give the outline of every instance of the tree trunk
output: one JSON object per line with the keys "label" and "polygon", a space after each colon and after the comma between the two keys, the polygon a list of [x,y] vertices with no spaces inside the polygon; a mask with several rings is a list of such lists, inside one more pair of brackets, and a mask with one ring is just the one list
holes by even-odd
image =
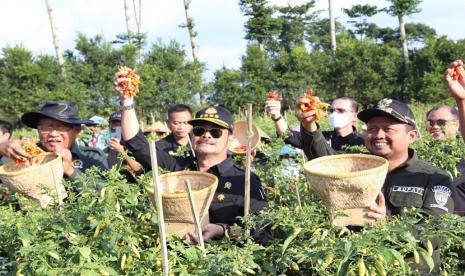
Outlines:
{"label": "tree trunk", "polygon": [[[186,19],[187,24],[186,25],[190,38],[193,59],[196,66],[200,66],[198,55],[198,50],[196,42],[196,33],[194,30],[194,26],[193,19],[190,15],[189,10],[190,0],[183,0],[184,4],[185,13]],[[200,105],[204,105],[206,100],[203,91],[203,87],[201,79],[200,81],[199,93]],[[199,74],[201,74],[200,71]]]}
{"label": "tree trunk", "polygon": [[409,63],[409,57],[407,41],[405,29],[405,23],[403,17],[403,15],[399,15],[398,17],[399,21],[400,39],[401,37],[402,48],[404,60],[404,63],[407,64]]}
{"label": "tree trunk", "polygon": [[66,76],[65,75],[64,61],[60,46],[58,32],[54,19],[52,6],[49,0],[46,0],[47,9],[51,28],[53,41],[54,46],[58,63],[60,65],[61,71],[62,76]]}
{"label": "tree trunk", "polygon": [[333,12],[333,0],[328,0],[329,4],[329,10],[330,28],[331,47],[332,54],[335,55],[336,53],[336,35],[335,24],[335,20]]}
{"label": "tree trunk", "polygon": [[124,0],[125,19],[126,20],[127,32],[128,40],[128,44],[132,44],[132,40],[130,28],[130,17],[129,4],[129,0]]}
{"label": "tree trunk", "polygon": [[[141,0],[138,1],[138,7],[139,9],[137,11],[136,4],[136,0],[133,0],[133,5],[135,17],[136,24],[137,30],[137,35],[138,39],[141,39]],[[141,63],[142,55],[141,56],[142,45],[142,41],[140,41],[140,45],[138,45],[138,63]]]}

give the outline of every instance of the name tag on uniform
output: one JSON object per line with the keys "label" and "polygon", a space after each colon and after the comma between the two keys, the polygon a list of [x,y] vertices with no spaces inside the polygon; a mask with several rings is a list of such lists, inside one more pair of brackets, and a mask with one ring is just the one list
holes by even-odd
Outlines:
{"label": "name tag on uniform", "polygon": [[421,195],[423,195],[424,191],[424,189],[420,187],[415,187],[397,186],[393,186],[392,189],[393,192],[413,193]]}

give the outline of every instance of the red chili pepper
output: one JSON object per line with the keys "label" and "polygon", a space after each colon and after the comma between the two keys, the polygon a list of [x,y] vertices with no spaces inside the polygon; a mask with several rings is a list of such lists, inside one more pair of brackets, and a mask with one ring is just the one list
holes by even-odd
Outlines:
{"label": "red chili pepper", "polygon": [[243,154],[241,153],[246,153],[247,149],[246,145],[240,145],[238,146],[233,148],[232,151],[236,153]]}
{"label": "red chili pepper", "polygon": [[266,96],[269,101],[271,99],[276,100],[282,100],[282,96],[281,98],[277,93],[278,92],[272,91],[271,91],[267,93]]}
{"label": "red chili pepper", "polygon": [[303,97],[310,100],[310,102],[309,103],[301,104],[299,109],[303,112],[307,112],[313,110],[317,111],[316,112],[316,119],[318,120],[325,116],[326,115],[325,111],[328,106],[329,108],[329,104],[321,102],[318,97],[313,96],[313,92],[311,87]]}
{"label": "red chili pepper", "polygon": [[452,75],[453,80],[463,80],[464,78],[464,71],[462,67],[460,66],[456,66],[454,69],[454,71]]}

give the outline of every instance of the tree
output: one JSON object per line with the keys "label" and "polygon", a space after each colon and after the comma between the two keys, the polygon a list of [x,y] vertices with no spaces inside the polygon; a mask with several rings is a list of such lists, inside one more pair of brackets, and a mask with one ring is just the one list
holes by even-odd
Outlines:
{"label": "tree", "polygon": [[152,45],[150,49],[144,58],[144,64],[140,65],[138,71],[141,78],[141,83],[140,92],[137,97],[138,103],[136,109],[141,118],[149,119],[152,112],[160,119],[164,119],[164,114],[169,107],[174,104],[182,103],[190,105],[194,104],[196,80],[200,77],[196,74],[201,74],[203,70],[194,70],[195,64],[187,59],[186,52],[177,42],[171,41],[166,45],[159,41]]}
{"label": "tree", "polygon": [[[328,28],[329,23],[329,19],[324,18],[322,19],[318,19],[313,21],[307,26],[306,35],[305,39],[315,51],[324,51],[332,49],[331,42],[330,31]],[[343,25],[336,21],[335,26],[336,33],[341,33],[345,32]]]}
{"label": "tree", "polygon": [[350,9],[343,9],[344,13],[345,13],[351,18],[356,19],[348,22],[354,24],[354,25],[356,29],[353,33],[360,35],[360,39],[361,39],[365,36],[367,31],[368,31],[369,23],[367,23],[367,18],[372,16],[378,13],[378,9],[376,6],[366,5],[355,5]]}
{"label": "tree", "polygon": [[58,29],[55,23],[52,5],[50,0],[46,0],[47,9],[51,28],[53,43],[55,50],[57,61],[61,68],[61,72],[62,76],[65,76],[64,59],[61,51],[59,37],[58,33]]}
{"label": "tree", "polygon": [[333,0],[328,0],[329,12],[330,31],[331,47],[332,54],[335,55],[337,46],[336,45],[336,31],[335,20],[333,12],[334,11],[333,6]]}
{"label": "tree", "polygon": [[131,44],[132,42],[132,33],[130,29],[130,17],[129,4],[129,0],[124,0],[124,3],[125,19],[127,31],[128,43]]}
{"label": "tree", "polygon": [[243,101],[241,96],[244,92],[241,79],[241,72],[238,70],[230,69],[223,67],[220,69],[216,70],[214,74],[214,78],[213,82],[209,84],[211,96],[207,101],[211,104],[219,104],[227,108],[233,112],[233,113],[237,113],[240,109],[244,107],[247,101]]}
{"label": "tree", "polygon": [[386,0],[391,3],[391,6],[387,7],[385,10],[389,15],[398,17],[399,25],[399,29],[403,56],[405,65],[409,63],[409,57],[407,41],[404,18],[406,15],[410,15],[422,11],[418,7],[422,0]]}
{"label": "tree", "polygon": [[315,1],[311,0],[301,5],[296,5],[292,6],[289,2],[287,6],[275,7],[279,13],[278,18],[279,26],[279,32],[278,36],[279,46],[284,48],[289,51],[291,50],[292,46],[304,46],[304,35],[307,28],[310,23],[316,16],[315,14],[309,14],[310,8],[314,7]]}
{"label": "tree", "polygon": [[273,41],[273,37],[277,32],[277,28],[278,28],[276,20],[273,17],[274,9],[268,5],[268,0],[240,0],[239,2],[240,10],[248,19],[245,24],[246,33],[245,38],[250,41],[255,42],[259,45],[260,49],[264,50],[264,46],[268,43]]}
{"label": "tree", "polygon": [[[194,23],[193,19],[190,14],[189,9],[190,4],[191,0],[183,0],[184,4],[184,8],[186,19],[186,24],[180,26],[188,29],[191,44],[193,60],[194,61],[194,65],[198,65],[199,63],[198,49],[196,41],[197,32],[194,29]],[[206,98],[205,96],[201,79],[201,74],[199,75],[200,79],[198,82],[200,85],[198,88],[199,94],[200,104],[204,106]],[[200,69],[199,68],[199,66],[194,66],[194,70]]]}

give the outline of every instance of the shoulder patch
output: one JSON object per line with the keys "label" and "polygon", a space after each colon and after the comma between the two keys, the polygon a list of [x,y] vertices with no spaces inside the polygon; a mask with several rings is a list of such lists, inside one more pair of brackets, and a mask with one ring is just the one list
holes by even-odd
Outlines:
{"label": "shoulder patch", "polygon": [[444,206],[447,204],[448,200],[452,193],[451,189],[445,186],[441,185],[437,185],[432,187],[432,191],[434,192],[434,196],[436,203],[434,204],[430,204],[430,208],[431,207],[439,208],[446,211],[447,212],[449,211],[447,207]]}

